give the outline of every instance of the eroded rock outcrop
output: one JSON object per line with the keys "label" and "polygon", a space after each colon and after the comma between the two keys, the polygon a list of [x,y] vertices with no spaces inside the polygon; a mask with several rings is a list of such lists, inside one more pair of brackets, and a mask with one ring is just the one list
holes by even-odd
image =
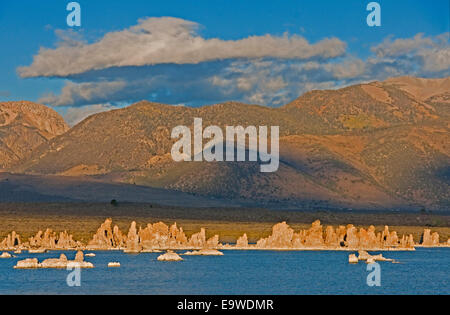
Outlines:
{"label": "eroded rock outcrop", "polygon": [[256,248],[265,249],[270,249],[268,248],[277,249],[285,249],[292,248],[292,243],[294,234],[294,230],[288,226],[286,222],[281,223],[277,224],[272,228],[272,233],[269,237],[260,239],[256,244]]}
{"label": "eroded rock outcrop", "polygon": [[240,249],[244,249],[248,248],[249,244],[247,235],[245,232],[244,235],[238,238],[236,244],[236,248]]}
{"label": "eroded rock outcrop", "polygon": [[14,230],[12,233],[8,234],[6,238],[1,242],[0,243],[0,250],[13,250],[17,249],[21,247],[21,242],[20,235],[18,235]]}
{"label": "eroded rock outcrop", "polygon": [[[161,222],[149,224],[143,228],[132,222],[127,234],[122,233],[116,224],[113,228],[112,219],[107,219],[101,225],[86,246],[80,242],[76,241],[66,231],[57,233],[48,228],[45,232],[40,231],[34,236],[29,238],[28,242],[22,243],[19,235],[12,231],[0,244],[0,250],[6,251],[21,250],[27,250],[31,253],[42,253],[48,250],[74,250],[78,249],[99,250],[123,250],[130,253],[153,252],[164,250],[245,249],[312,250],[414,250],[415,244],[412,234],[399,236],[396,231],[390,231],[388,226],[378,233],[373,225],[367,228],[358,228],[351,224],[346,226],[342,225],[338,227],[328,226],[324,228],[319,220],[313,222],[310,228],[296,232],[285,222],[279,223],[273,226],[271,235],[258,240],[256,244],[250,244],[246,233],[237,239],[236,245],[222,245],[219,240],[219,235],[215,235],[208,239],[204,228],[190,237],[175,223],[169,226]],[[450,240],[446,243],[440,244],[438,232],[431,233],[431,229],[425,229],[422,238],[421,246],[450,246]]]}
{"label": "eroded rock outcrop", "polygon": [[186,246],[188,242],[188,239],[185,234],[182,228],[178,228],[176,223],[169,227],[163,223],[159,222],[154,224],[148,224],[146,228],[139,231],[139,233],[141,244],[144,250],[174,249],[178,248],[182,248]]}
{"label": "eroded rock outcrop", "polygon": [[102,224],[94,235],[91,241],[90,240],[86,248],[93,250],[104,250],[120,248],[124,247],[126,242],[126,237],[120,230],[117,225],[112,228],[112,219],[106,219],[104,223]]}
{"label": "eroded rock outcrop", "polygon": [[325,231],[325,245],[331,247],[338,247],[340,243],[340,236],[335,230],[333,226],[327,226],[326,230]]}
{"label": "eroded rock outcrop", "polygon": [[101,226],[88,244],[87,249],[94,250],[123,249],[126,253],[154,252],[159,250],[178,249],[216,249],[221,247],[218,234],[206,240],[206,230],[202,228],[200,232],[193,234],[189,239],[181,227],[179,228],[175,222],[170,227],[162,222],[151,224],[147,224],[145,228],[139,227],[138,229],[136,222],[132,222],[127,235],[122,234],[116,225],[112,230],[112,219],[107,219]]}
{"label": "eroded rock outcrop", "polygon": [[178,255],[178,254],[174,252],[169,250],[165,254],[161,255],[156,259],[159,261],[181,261],[184,259]]}
{"label": "eroded rock outcrop", "polygon": [[312,225],[310,229],[306,231],[305,236],[305,243],[304,241],[305,246],[310,247],[324,247],[323,228],[320,221],[316,219],[316,221],[312,223]]}
{"label": "eroded rock outcrop", "polygon": [[140,243],[140,238],[137,232],[136,224],[137,223],[133,221],[130,227],[127,237],[126,244],[126,249],[123,251],[130,253],[138,253],[142,250],[142,246]]}
{"label": "eroded rock outcrop", "polygon": [[29,238],[28,245],[32,248],[40,248],[53,250],[60,249],[74,249],[82,247],[82,244],[73,240],[73,236],[68,234],[67,231],[62,232],[58,233],[54,232],[50,229],[48,229],[44,232],[40,231],[33,237]]}
{"label": "eroded rock outcrop", "polygon": [[[273,227],[272,234],[266,238],[263,238],[258,241],[255,248],[260,249],[342,249],[353,250],[364,249],[368,250],[383,249],[414,249],[414,241],[412,235],[403,235],[400,239],[395,231],[390,232],[387,225],[382,232],[377,234],[374,226],[370,226],[367,230],[363,228],[359,229],[350,224],[346,226],[340,226],[335,230],[333,226],[329,226],[324,230],[319,220],[313,222],[311,228],[306,230],[302,230],[296,233],[286,222],[277,224]],[[235,248],[250,248],[253,246],[245,245],[242,239],[238,239],[240,245]]]}
{"label": "eroded rock outcrop", "polygon": [[437,232],[431,233],[431,230],[429,229],[425,229],[422,237],[422,241],[421,245],[423,246],[432,247],[439,246],[439,235]]}
{"label": "eroded rock outcrop", "polygon": [[361,248],[371,249],[372,248],[376,248],[380,245],[381,238],[380,234],[376,235],[375,227],[372,225],[366,230],[363,228],[360,229],[359,234],[359,244]]}

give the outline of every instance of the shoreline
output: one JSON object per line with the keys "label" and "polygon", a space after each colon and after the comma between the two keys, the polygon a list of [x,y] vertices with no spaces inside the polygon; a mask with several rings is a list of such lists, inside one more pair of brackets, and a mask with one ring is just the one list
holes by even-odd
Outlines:
{"label": "shoreline", "polygon": [[368,213],[355,211],[339,212],[323,210],[311,211],[307,209],[300,209],[295,211],[271,210],[260,208],[213,208],[177,207],[164,206],[153,204],[131,203],[120,203],[116,206],[106,203],[0,203],[0,241],[14,230],[25,239],[35,236],[37,230],[45,231],[48,227],[54,231],[66,231],[75,239],[87,244],[105,218],[112,218],[116,225],[123,231],[127,231],[131,222],[136,221],[138,226],[146,226],[148,222],[163,222],[168,225],[177,222],[182,227],[185,234],[189,237],[196,233],[202,228],[206,228],[206,234],[208,238],[218,234],[222,243],[235,243],[243,232],[247,233],[249,243],[256,243],[259,239],[270,235],[274,224],[285,221],[295,230],[307,229],[313,221],[318,219],[325,225],[330,225],[337,229],[340,225],[354,224],[356,227],[368,229],[373,224],[377,231],[382,231],[387,224],[399,234],[412,234],[416,244],[420,242],[424,229],[431,229],[439,234],[444,241],[450,238],[450,213],[446,215],[429,211],[412,213],[388,212],[384,211]]}
{"label": "shoreline", "polygon": [[450,238],[442,243],[439,233],[424,228],[420,242],[415,242],[412,234],[399,234],[395,231],[390,231],[389,226],[385,226],[382,231],[377,231],[373,225],[366,229],[362,227],[358,228],[351,224],[334,227],[329,225],[324,227],[319,220],[314,221],[309,229],[304,229],[297,232],[285,222],[275,224],[272,228],[272,233],[266,237],[259,238],[256,244],[249,241],[247,234],[243,231],[235,243],[222,243],[218,234],[207,238],[206,229],[202,227],[199,232],[188,237],[182,227],[178,227],[176,222],[171,227],[161,222],[139,226],[134,220],[130,226],[127,233],[123,233],[117,225],[113,225],[113,219],[106,219],[87,242],[76,240],[67,231],[61,232],[55,232],[51,229],[41,230],[27,240],[14,231],[10,232],[6,238],[0,241],[0,251],[29,251],[29,253],[42,253],[55,250],[79,250],[88,251],[115,250],[133,254],[145,252],[172,250],[199,250],[204,249],[227,250],[264,250],[287,251],[344,251],[348,252],[361,250],[378,251],[414,251],[416,247],[450,247]]}

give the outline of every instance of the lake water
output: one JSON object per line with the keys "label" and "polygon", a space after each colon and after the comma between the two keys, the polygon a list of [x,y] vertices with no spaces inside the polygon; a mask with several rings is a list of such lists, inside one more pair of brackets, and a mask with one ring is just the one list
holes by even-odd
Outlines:
{"label": "lake water", "polygon": [[[185,260],[181,262],[160,262],[156,260],[159,254],[154,253],[135,255],[125,254],[121,252],[96,252],[97,257],[85,258],[94,264],[96,268],[81,271],[81,287],[69,287],[65,281],[70,271],[64,270],[13,270],[17,260],[36,256],[41,261],[46,258],[57,258],[61,252],[31,255],[25,252],[12,259],[0,259],[0,294],[225,294],[366,294],[450,294],[450,248],[441,248],[425,249],[420,248],[413,252],[383,252],[384,257],[397,259],[400,263],[380,262],[381,270],[381,287],[369,287],[365,281],[371,271],[366,271],[367,265],[363,262],[353,265],[348,263],[349,252],[315,251],[280,252],[272,251],[224,251],[224,256],[213,257],[191,256],[183,256]],[[108,262],[119,261],[122,268],[107,268]],[[75,252],[67,252],[68,259],[74,259]]]}

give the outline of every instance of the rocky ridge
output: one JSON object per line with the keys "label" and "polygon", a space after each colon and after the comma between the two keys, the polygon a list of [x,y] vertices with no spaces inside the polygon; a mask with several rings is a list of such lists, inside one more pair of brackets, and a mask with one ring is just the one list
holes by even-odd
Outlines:
{"label": "rocky ridge", "polygon": [[17,102],[0,102],[0,169],[12,167],[32,153],[35,148],[64,133],[69,130],[69,126],[66,124],[61,116],[53,110],[43,105],[25,101]]}

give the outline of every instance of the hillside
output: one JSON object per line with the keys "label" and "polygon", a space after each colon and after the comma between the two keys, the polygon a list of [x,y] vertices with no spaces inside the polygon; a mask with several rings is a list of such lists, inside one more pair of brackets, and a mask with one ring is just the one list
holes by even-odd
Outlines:
{"label": "hillside", "polygon": [[53,138],[67,131],[69,128],[61,116],[51,109],[42,105],[30,102],[0,102],[0,169],[10,167],[28,156],[35,148]]}
{"label": "hillside", "polygon": [[398,78],[393,78],[386,81],[386,83],[394,86],[409,93],[418,99],[433,106],[439,115],[446,118],[448,124],[448,118],[450,115],[450,78],[434,79],[426,79],[411,77],[400,77]]}
{"label": "hillside", "polygon": [[418,124],[437,121],[440,117],[439,113],[434,107],[404,90],[396,87],[386,82],[375,82],[368,84],[357,85],[337,90],[315,91],[309,92],[280,109],[295,118],[300,124],[306,128],[308,133],[321,134],[336,134],[354,130],[371,130],[409,124]]}
{"label": "hillside", "polygon": [[[91,116],[60,136],[45,142],[11,171],[28,174],[62,176],[90,176],[96,180],[169,189],[211,197],[246,201],[261,204],[310,208],[422,208],[448,210],[450,206],[450,162],[448,106],[450,87],[450,79],[421,79],[406,77],[352,86],[337,90],[311,91],[283,107],[275,108],[231,102],[196,108],[141,102],[128,107]],[[259,173],[258,162],[233,163],[173,162],[170,153],[173,142],[170,138],[172,128],[179,125],[192,126],[194,117],[203,117],[203,125],[243,125],[280,125],[280,167],[278,172],[270,174]]]}

